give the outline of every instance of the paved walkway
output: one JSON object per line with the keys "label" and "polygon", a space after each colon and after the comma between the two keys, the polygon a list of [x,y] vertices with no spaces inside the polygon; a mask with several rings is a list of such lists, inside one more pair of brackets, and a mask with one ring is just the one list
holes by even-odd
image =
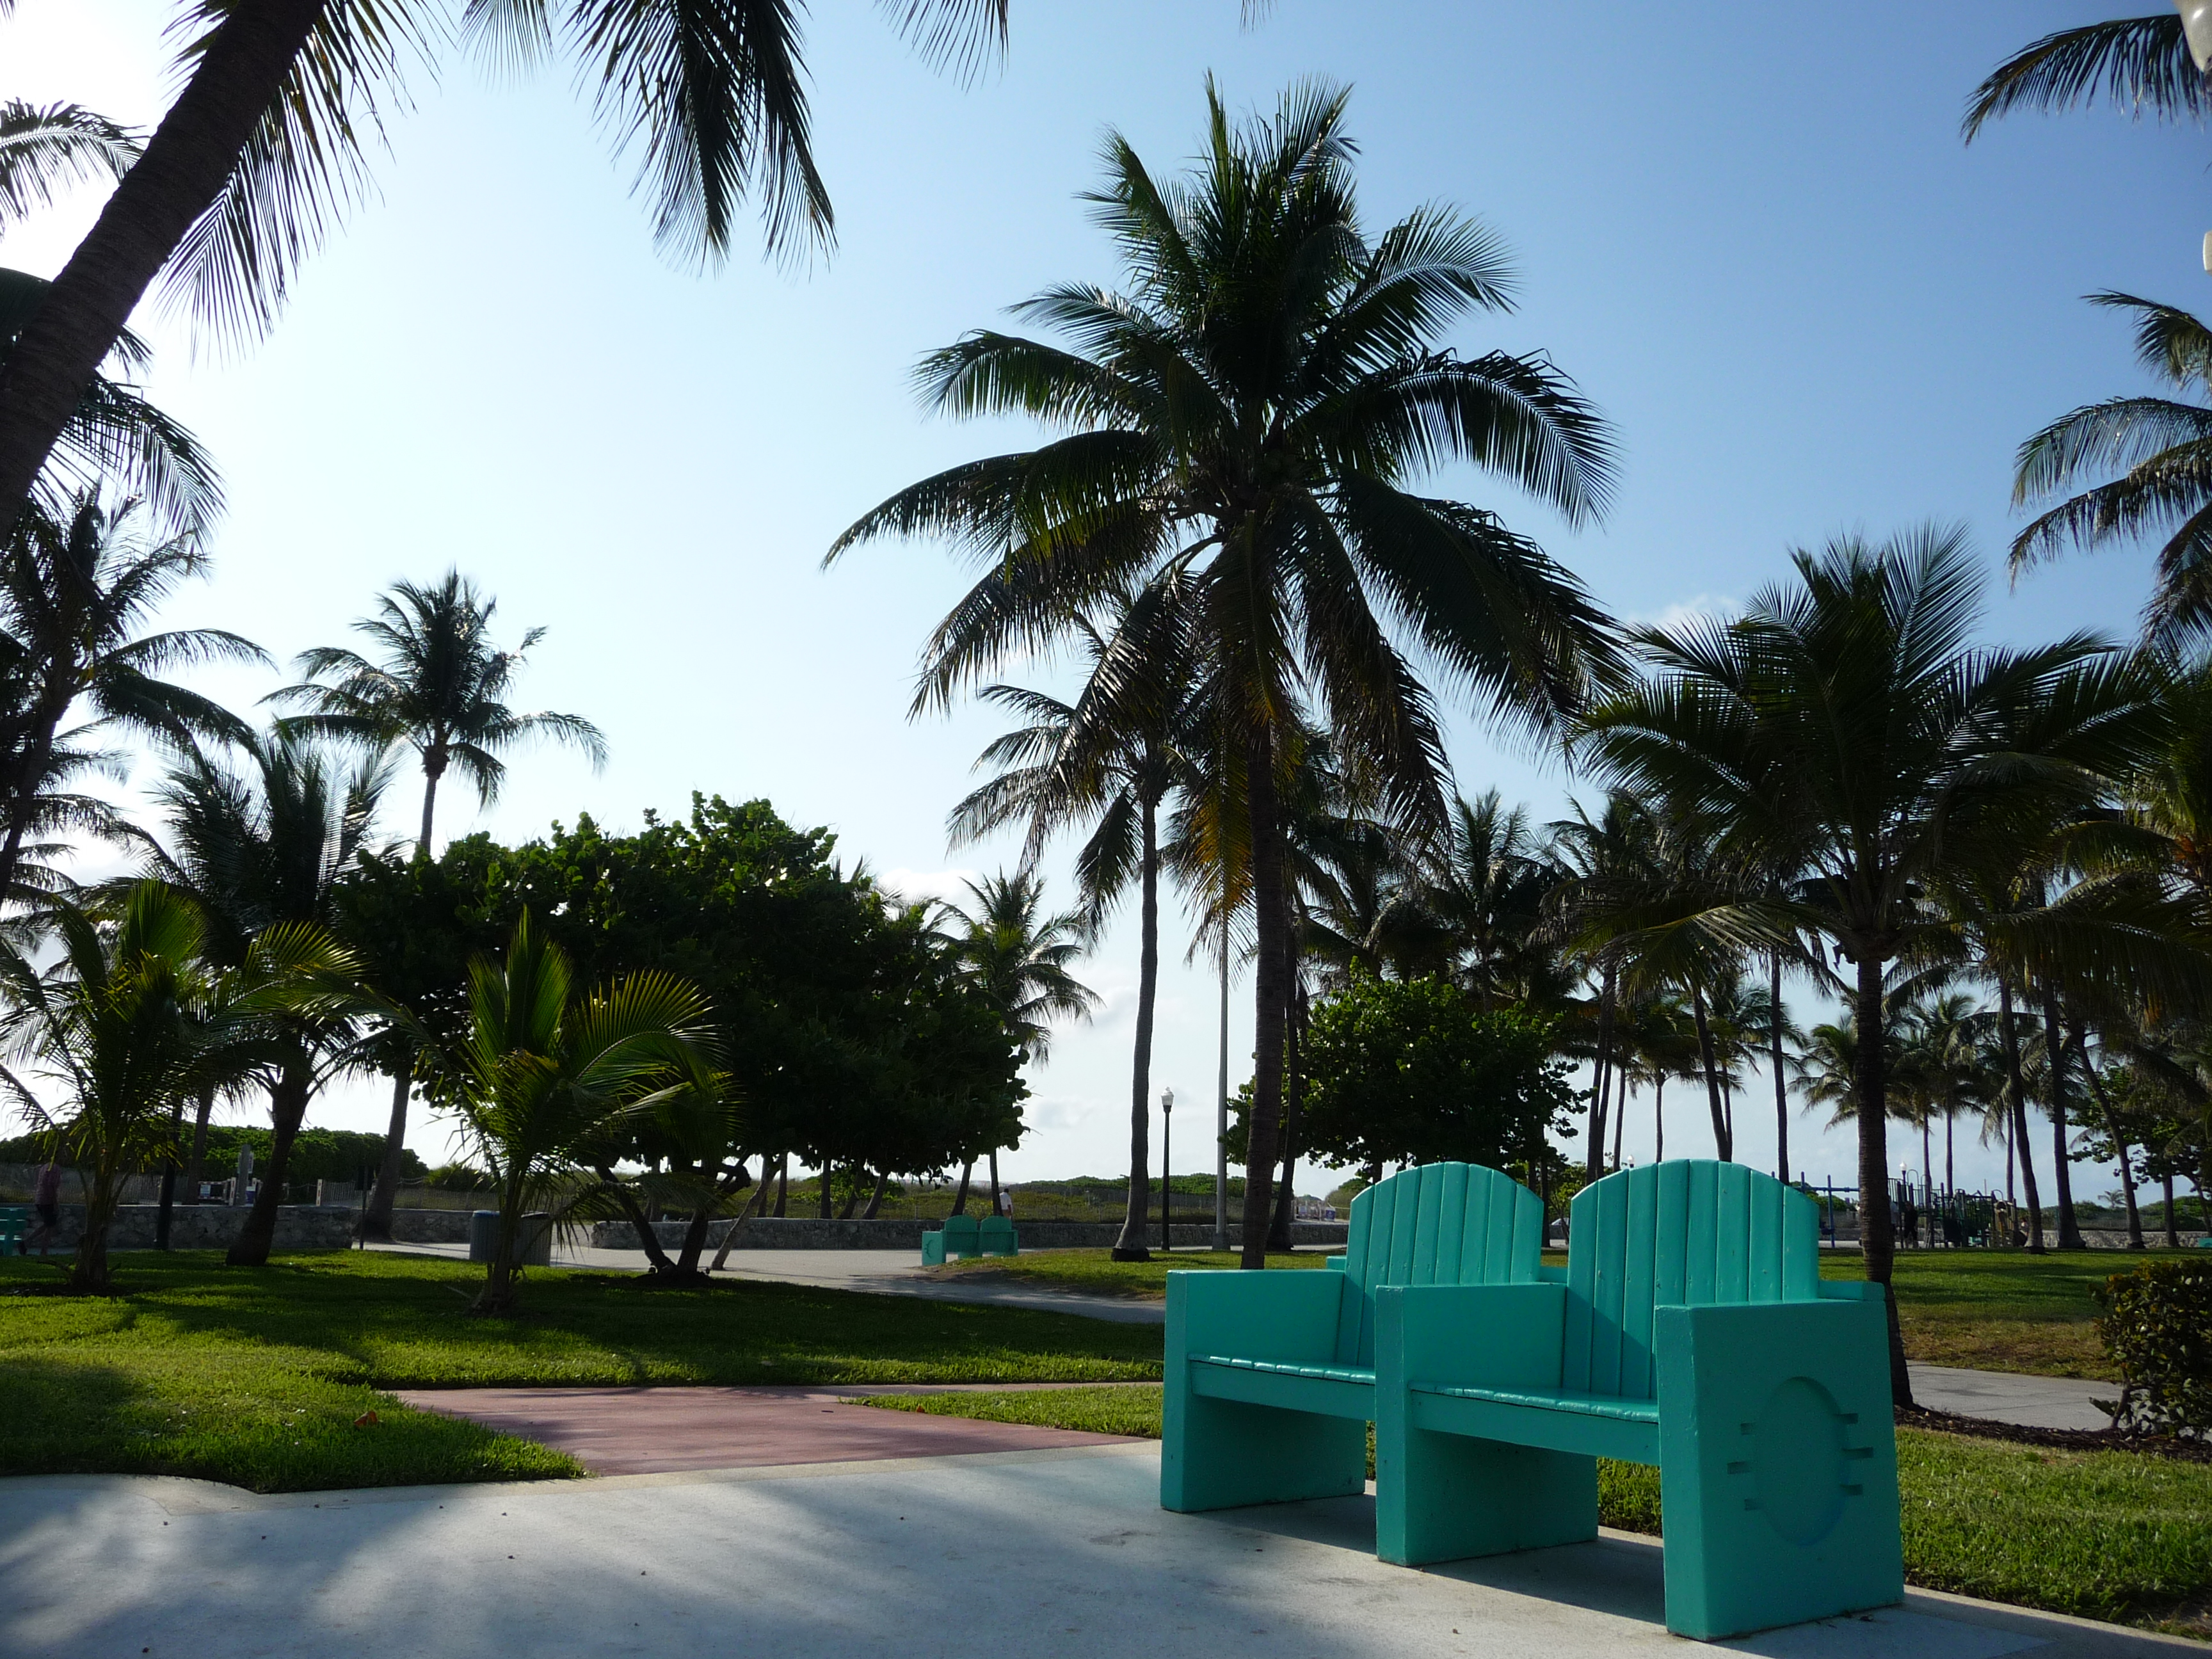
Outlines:
{"label": "paved walkway", "polygon": [[400,1390],[397,1397],[416,1407],[464,1418],[571,1453],[595,1474],[636,1474],[683,1470],[840,1462],[1127,1443],[1116,1436],[895,1411],[842,1403],[856,1396],[944,1391],[915,1387],[854,1387],[832,1390],[800,1388],[660,1387],[626,1389],[545,1388]]}
{"label": "paved walkway", "polygon": [[[1050,1291],[995,1279],[929,1274],[908,1251],[732,1250],[723,1274],[861,1291],[1031,1308],[1129,1322],[1163,1323],[1165,1311],[1161,1303]],[[2114,1398],[2118,1384],[1917,1364],[1911,1365],[1916,1401],[1929,1409],[2037,1427],[2094,1431],[2110,1427],[2110,1419],[2089,1403],[2093,1397]],[[636,1250],[556,1249],[556,1264],[621,1272],[641,1272],[642,1255]],[[385,1248],[465,1258],[465,1245],[406,1245]]]}
{"label": "paved walkway", "polygon": [[[1183,1516],[1158,1510],[1157,1453],[1144,1445],[490,1486],[453,1486],[263,1498],[202,1482],[148,1477],[52,1477],[0,1481],[0,1652],[59,1659],[144,1654],[401,1654],[428,1659],[737,1651],[795,1659],[994,1655],[995,1659],[1118,1659],[1133,1653],[1227,1659],[1672,1659],[1694,1652],[1663,1632],[1659,1547],[1614,1534],[1584,1545],[1408,1571],[1375,1560],[1370,1498]],[[1899,1608],[1738,1640],[1727,1649],[1778,1659],[2132,1659],[2203,1650],[2191,1644],[1917,1592]]]}

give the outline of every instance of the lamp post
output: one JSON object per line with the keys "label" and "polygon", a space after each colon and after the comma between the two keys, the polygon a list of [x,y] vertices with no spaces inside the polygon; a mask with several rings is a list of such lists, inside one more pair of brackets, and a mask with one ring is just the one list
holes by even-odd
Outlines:
{"label": "lamp post", "polygon": [[1227,936],[1224,924],[1220,964],[1220,987],[1216,1183],[1214,1193],[1214,1251],[1228,1251],[1226,1182],[1228,1178],[1228,1083],[1229,995]]}
{"label": "lamp post", "polygon": [[[2191,58],[2201,75],[2212,69],[2212,0],[2175,0],[2183,23],[2185,36]],[[2208,233],[2203,242],[2203,260],[2207,273],[2212,273],[2212,233]]]}
{"label": "lamp post", "polygon": [[1162,1221],[1162,1247],[1164,1253],[1171,1249],[1170,1129],[1174,1095],[1171,1088],[1164,1088],[1160,1097],[1163,1114]]}

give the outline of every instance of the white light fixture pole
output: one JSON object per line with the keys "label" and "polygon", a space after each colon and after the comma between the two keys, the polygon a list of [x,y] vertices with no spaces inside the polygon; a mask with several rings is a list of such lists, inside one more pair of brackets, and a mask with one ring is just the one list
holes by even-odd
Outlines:
{"label": "white light fixture pole", "polygon": [[[2200,75],[2212,66],[2212,0],[2176,0],[2190,53]],[[2207,273],[2212,273],[2212,233],[2208,233],[2203,242],[2203,264]]]}

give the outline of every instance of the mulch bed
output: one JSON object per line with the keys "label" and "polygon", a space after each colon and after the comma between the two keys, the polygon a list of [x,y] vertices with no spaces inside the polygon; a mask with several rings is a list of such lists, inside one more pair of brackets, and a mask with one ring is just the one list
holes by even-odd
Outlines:
{"label": "mulch bed", "polygon": [[2212,1442],[2172,1437],[2124,1436],[2110,1430],[2093,1431],[2062,1430],[2014,1425],[1984,1418],[1916,1407],[1896,1407],[1895,1422],[1899,1425],[1979,1438],[2078,1451],[2122,1450],[2190,1462],[2212,1463]]}

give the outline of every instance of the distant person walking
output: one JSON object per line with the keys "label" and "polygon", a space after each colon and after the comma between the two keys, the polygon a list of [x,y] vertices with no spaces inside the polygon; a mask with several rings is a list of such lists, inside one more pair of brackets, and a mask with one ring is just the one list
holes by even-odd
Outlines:
{"label": "distant person walking", "polygon": [[40,1258],[46,1259],[59,1224],[60,1166],[51,1158],[41,1169],[33,1188],[33,1209],[39,1224],[20,1246],[23,1254],[27,1254],[30,1243],[37,1242]]}

